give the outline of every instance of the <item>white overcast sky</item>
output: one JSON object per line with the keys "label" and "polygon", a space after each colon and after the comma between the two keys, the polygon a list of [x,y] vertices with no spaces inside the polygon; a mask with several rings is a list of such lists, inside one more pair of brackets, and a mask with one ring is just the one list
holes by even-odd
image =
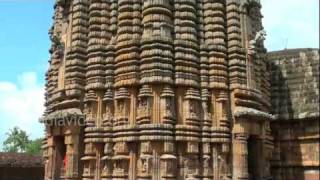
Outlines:
{"label": "white overcast sky", "polygon": [[300,48],[315,47],[319,48],[319,0],[261,0],[262,6],[262,12],[264,16],[263,21],[264,26],[267,32],[267,38],[265,44],[269,51],[278,50],[283,50],[287,45],[287,48]]}

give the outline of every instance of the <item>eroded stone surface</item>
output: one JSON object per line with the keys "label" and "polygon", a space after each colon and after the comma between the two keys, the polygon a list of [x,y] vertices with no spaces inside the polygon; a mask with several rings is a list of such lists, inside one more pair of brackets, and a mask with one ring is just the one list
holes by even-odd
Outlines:
{"label": "eroded stone surface", "polygon": [[276,118],[272,123],[272,128],[275,139],[275,149],[272,166],[273,173],[275,178],[281,180],[303,179],[304,180],[318,180],[320,175],[319,168],[320,164],[319,153],[319,140],[320,136],[319,123],[319,49],[292,49],[268,53],[268,58],[272,64],[272,98],[273,112]]}
{"label": "eroded stone surface", "polygon": [[[271,114],[269,73],[270,69],[266,59],[266,50],[263,45],[265,33],[261,23],[260,2],[255,0],[85,0],[57,0],[55,7],[54,24],[50,32],[52,41],[50,67],[47,74],[46,112],[43,119],[46,124],[46,139],[44,143],[44,156],[46,160],[46,179],[94,180],[210,180],[231,179],[235,180],[266,179],[271,177],[269,167],[273,146],[270,128]],[[66,116],[55,119],[57,114]],[[80,124],[69,123],[76,121]]]}

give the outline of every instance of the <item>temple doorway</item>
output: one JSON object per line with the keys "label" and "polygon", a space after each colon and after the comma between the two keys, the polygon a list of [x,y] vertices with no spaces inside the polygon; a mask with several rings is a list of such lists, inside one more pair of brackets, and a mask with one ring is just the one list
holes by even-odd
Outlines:
{"label": "temple doorway", "polygon": [[261,177],[261,172],[262,158],[263,160],[262,153],[262,140],[257,136],[250,136],[248,140],[248,166],[249,180],[259,180]]}
{"label": "temple doorway", "polygon": [[67,161],[66,156],[66,146],[64,142],[64,137],[62,136],[56,136],[55,138],[54,136],[55,146],[55,162],[56,166],[55,171],[55,176],[54,174],[55,179],[59,179],[65,175],[65,169]]}

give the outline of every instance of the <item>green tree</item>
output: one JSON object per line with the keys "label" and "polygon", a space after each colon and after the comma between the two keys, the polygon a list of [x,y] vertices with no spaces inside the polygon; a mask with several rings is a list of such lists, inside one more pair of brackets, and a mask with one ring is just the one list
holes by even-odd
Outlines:
{"label": "green tree", "polygon": [[17,127],[12,128],[14,129],[10,129],[8,133],[6,133],[7,137],[3,144],[3,150],[6,152],[27,153],[32,154],[41,154],[41,151],[42,139],[29,140],[29,138],[26,132]]}
{"label": "green tree", "polygon": [[28,143],[30,143],[29,138],[25,131],[22,130],[17,127],[12,128],[14,129],[10,129],[8,133],[5,134],[8,136],[6,140],[5,140],[3,144],[4,148],[3,148],[5,152],[25,152],[26,148]]}
{"label": "green tree", "polygon": [[26,149],[26,153],[37,155],[41,154],[42,150],[41,149],[42,144],[42,140],[40,137],[39,139],[31,140],[27,145]]}

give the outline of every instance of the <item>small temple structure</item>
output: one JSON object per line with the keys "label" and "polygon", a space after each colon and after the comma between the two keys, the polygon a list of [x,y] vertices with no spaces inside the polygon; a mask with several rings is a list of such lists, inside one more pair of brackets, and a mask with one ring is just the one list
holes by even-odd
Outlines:
{"label": "small temple structure", "polygon": [[268,58],[272,66],[272,76],[271,85],[272,103],[273,109],[272,113],[277,117],[271,124],[272,129],[275,140],[274,153],[272,163],[272,170],[275,180],[319,180],[320,176],[320,126],[319,86],[319,49],[292,49],[288,50],[278,51],[268,53]]}

